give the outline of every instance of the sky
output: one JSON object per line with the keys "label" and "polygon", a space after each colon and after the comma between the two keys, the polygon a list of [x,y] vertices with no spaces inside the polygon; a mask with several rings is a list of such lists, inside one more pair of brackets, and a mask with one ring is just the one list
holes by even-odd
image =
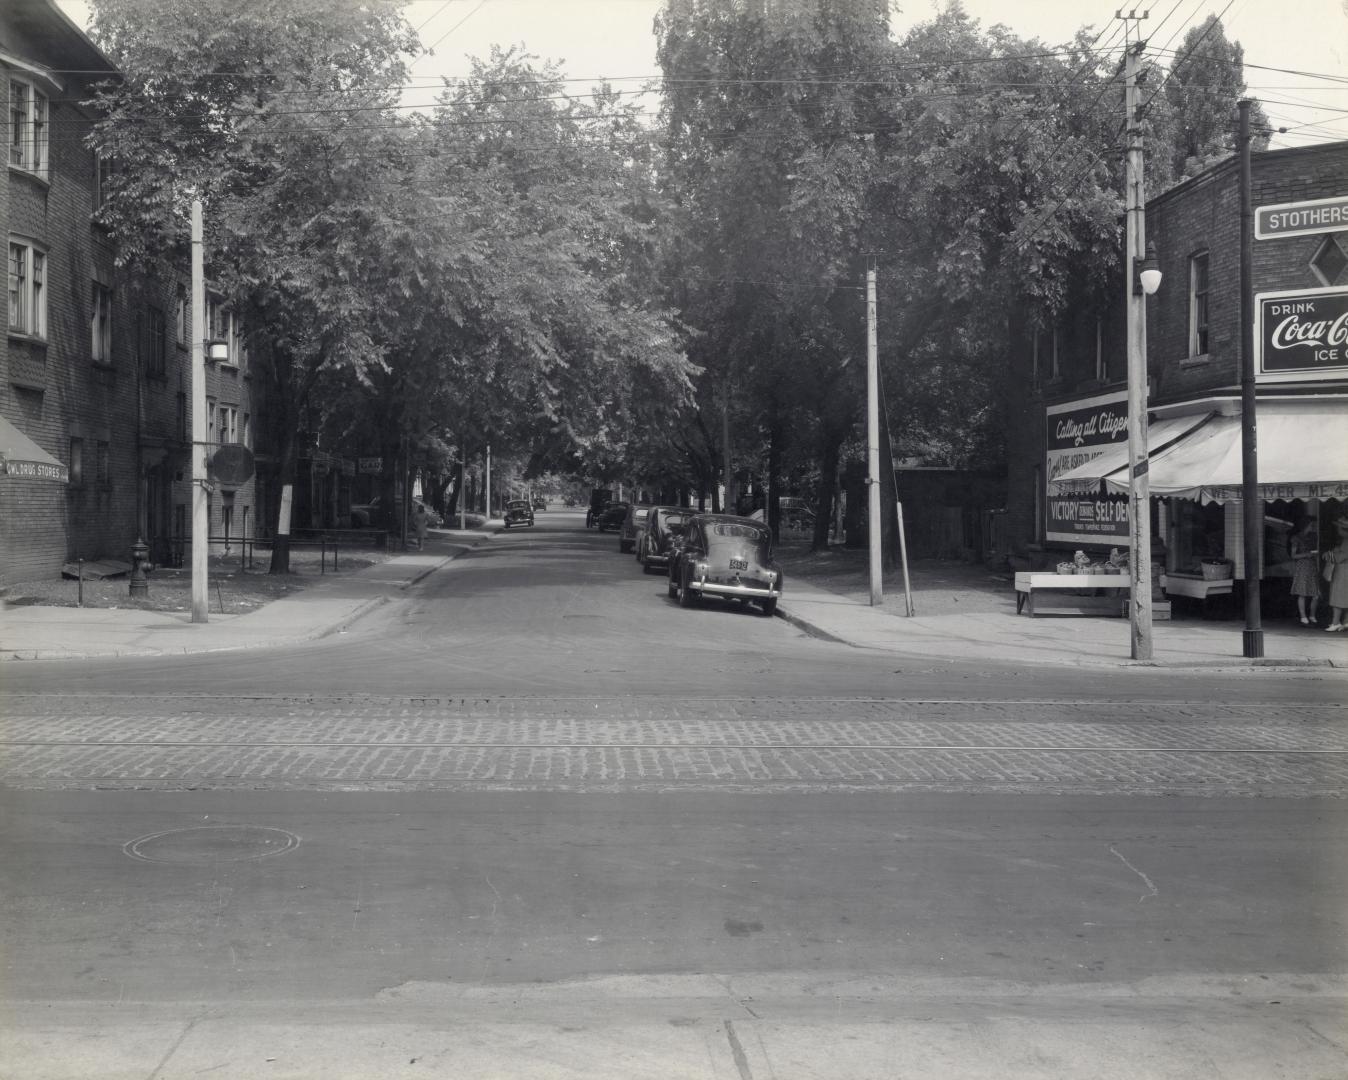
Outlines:
{"label": "sky", "polygon": [[[657,72],[653,22],[663,0],[409,0],[405,14],[431,52],[416,61],[409,103],[432,99],[442,77],[461,78],[471,71],[470,56],[487,57],[493,45],[520,46],[539,56],[560,61],[566,76],[582,88],[604,77],[621,89],[634,89]],[[1175,50],[1189,27],[1199,25],[1210,14],[1220,15],[1228,37],[1244,45],[1248,91],[1262,100],[1274,126],[1290,129],[1273,137],[1272,147],[1321,143],[1327,138],[1348,138],[1348,0],[1131,0],[1126,10],[1150,15],[1140,26],[1154,48]],[[1023,37],[1037,37],[1050,44],[1066,42],[1083,25],[1090,23],[1105,43],[1122,41],[1115,27],[1119,0],[962,0],[966,12],[986,26],[1001,22]],[[891,31],[897,36],[933,16],[945,0],[916,0],[892,5]],[[87,9],[79,0],[57,0],[76,22],[84,26]]]}

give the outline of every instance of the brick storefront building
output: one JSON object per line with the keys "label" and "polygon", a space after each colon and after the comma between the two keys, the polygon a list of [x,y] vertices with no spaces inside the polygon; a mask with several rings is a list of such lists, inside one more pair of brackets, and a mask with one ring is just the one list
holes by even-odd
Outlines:
{"label": "brick storefront building", "polygon": [[[83,105],[95,81],[116,75],[113,65],[50,0],[8,0],[0,11],[0,56],[7,169],[0,171],[0,224],[8,243],[8,283],[2,316],[6,330],[0,364],[0,584],[52,576],[74,559],[130,561],[133,543],[143,536],[158,563],[176,562],[190,529],[189,430],[190,289],[184,273],[165,280],[115,266],[115,251],[95,219],[100,193],[101,164],[85,144],[93,117]],[[226,307],[210,305],[211,335],[230,340],[230,362],[209,369],[210,442],[250,442],[255,425],[246,356],[237,325]],[[239,537],[252,530],[253,484],[213,492],[211,535]]]}
{"label": "brick storefront building", "polygon": [[[1159,292],[1147,301],[1147,368],[1153,531],[1156,560],[1176,589],[1205,574],[1203,563],[1229,561],[1228,576],[1245,579],[1240,490],[1240,215],[1238,162],[1234,157],[1148,202],[1145,227],[1164,276]],[[1330,521],[1341,515],[1348,492],[1348,340],[1348,255],[1348,210],[1328,209],[1348,200],[1348,142],[1253,154],[1252,203],[1256,210],[1311,203],[1313,212],[1279,219],[1309,223],[1305,231],[1283,229],[1253,240],[1253,289],[1263,317],[1256,329],[1259,473],[1266,523],[1260,579],[1284,587],[1291,568],[1286,551],[1287,532],[1308,517],[1318,522],[1322,546],[1334,544]],[[1096,554],[1126,545],[1126,369],[1122,279],[1110,298],[1093,306],[1084,298],[1053,330],[1025,334],[1012,374],[1007,526],[1012,549],[1036,565],[1050,565],[1078,548]]]}

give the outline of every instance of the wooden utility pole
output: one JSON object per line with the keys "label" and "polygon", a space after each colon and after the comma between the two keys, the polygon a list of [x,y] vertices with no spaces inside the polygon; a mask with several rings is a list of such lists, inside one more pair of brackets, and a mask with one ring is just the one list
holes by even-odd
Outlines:
{"label": "wooden utility pole", "polygon": [[883,603],[882,547],[883,525],[881,510],[877,323],[877,287],[876,270],[873,261],[867,272],[866,316],[867,324],[867,492],[870,606],[877,606]]}
{"label": "wooden utility pole", "polygon": [[205,377],[205,349],[206,325],[204,271],[204,235],[202,202],[193,200],[191,211],[191,312],[192,336],[190,352],[191,428],[190,466],[192,494],[191,559],[192,568],[191,623],[208,623],[209,491],[207,473],[207,407]]}
{"label": "wooden utility pole", "polygon": [[1251,152],[1249,123],[1250,99],[1240,99],[1238,140],[1240,207],[1240,294],[1241,340],[1243,546],[1245,627],[1243,633],[1243,657],[1260,658],[1264,656],[1264,638],[1261,621],[1261,544],[1263,529],[1263,516],[1258,484],[1256,388],[1253,323]]}
{"label": "wooden utility pole", "polygon": [[[1139,111],[1137,107],[1137,72],[1144,43],[1139,41],[1126,50],[1125,91],[1127,142],[1125,178],[1126,198],[1126,256],[1127,374],[1130,555],[1129,559],[1131,655],[1136,660],[1151,660],[1153,652],[1149,477],[1148,473],[1147,412],[1146,297],[1139,284],[1137,263],[1146,252],[1143,179],[1143,153]],[[1139,18],[1132,14],[1121,18]]]}

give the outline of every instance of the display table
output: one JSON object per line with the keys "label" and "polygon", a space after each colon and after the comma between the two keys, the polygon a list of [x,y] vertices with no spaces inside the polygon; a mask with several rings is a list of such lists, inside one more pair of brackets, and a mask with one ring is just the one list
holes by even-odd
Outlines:
{"label": "display table", "polygon": [[1199,575],[1191,575],[1172,572],[1168,572],[1161,577],[1161,587],[1170,596],[1183,596],[1206,601],[1210,596],[1225,595],[1232,593],[1234,586],[1234,578],[1218,579],[1207,579]]}
{"label": "display table", "polygon": [[[1035,594],[1053,594],[1054,613],[1107,614],[1121,617],[1127,611],[1122,601],[1130,593],[1130,581],[1128,575],[1106,574],[1061,574],[1049,572],[1016,572],[1017,614],[1026,606],[1031,617],[1036,614]],[[1074,591],[1094,591],[1100,589],[1109,590],[1106,596],[1073,595]]]}

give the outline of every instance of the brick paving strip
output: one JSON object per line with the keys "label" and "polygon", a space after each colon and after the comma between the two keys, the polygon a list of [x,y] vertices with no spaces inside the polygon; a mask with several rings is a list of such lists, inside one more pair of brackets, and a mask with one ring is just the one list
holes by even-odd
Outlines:
{"label": "brick paving strip", "polygon": [[903,789],[1342,797],[1348,790],[1348,724],[1339,705],[1251,706],[1194,702],[1151,704],[878,700],[561,698],[182,697],[132,698],[62,695],[6,698],[0,781],[12,787],[88,786],[109,787],[471,788],[597,790],[720,788],[754,789]]}

